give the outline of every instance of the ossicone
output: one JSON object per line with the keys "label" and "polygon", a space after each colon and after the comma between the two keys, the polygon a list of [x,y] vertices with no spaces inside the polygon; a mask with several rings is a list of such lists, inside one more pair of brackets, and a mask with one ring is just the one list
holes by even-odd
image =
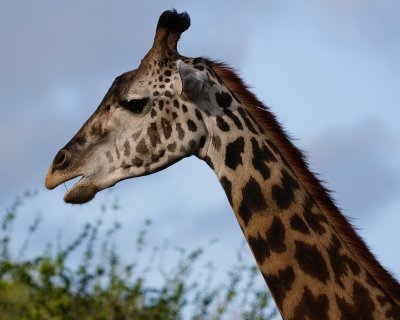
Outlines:
{"label": "ossicone", "polygon": [[158,21],[157,27],[157,31],[160,29],[164,29],[169,32],[178,33],[179,35],[185,31],[190,27],[190,18],[187,12],[179,13],[174,9],[172,10],[168,10],[163,12],[160,17]]}
{"label": "ossicone", "polygon": [[179,13],[175,10],[169,10],[162,13],[158,21],[157,26],[156,32],[152,49],[153,53],[157,52],[157,54],[162,55],[168,52],[169,54],[173,53],[178,54],[177,49],[177,44],[179,40],[181,34],[185,31],[190,27],[190,19],[189,15],[185,12]]}

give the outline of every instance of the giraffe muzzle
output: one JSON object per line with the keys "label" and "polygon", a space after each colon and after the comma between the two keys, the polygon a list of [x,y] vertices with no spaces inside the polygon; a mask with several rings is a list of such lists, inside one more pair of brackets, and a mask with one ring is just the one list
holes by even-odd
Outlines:
{"label": "giraffe muzzle", "polygon": [[90,173],[86,173],[82,171],[81,166],[77,165],[76,161],[78,158],[73,152],[67,149],[63,148],[56,155],[48,171],[45,182],[46,189],[53,189],[61,184],[69,181],[77,177],[81,177],[66,193],[64,197],[64,202],[75,204],[81,204],[89,201],[94,198],[95,195],[99,190],[94,181],[92,181]]}
{"label": "giraffe muzzle", "polygon": [[51,190],[63,183],[83,175],[81,172],[77,172],[71,169],[72,160],[73,156],[71,152],[65,149],[61,149],[56,155],[49,169],[46,177],[45,184],[46,188]]}

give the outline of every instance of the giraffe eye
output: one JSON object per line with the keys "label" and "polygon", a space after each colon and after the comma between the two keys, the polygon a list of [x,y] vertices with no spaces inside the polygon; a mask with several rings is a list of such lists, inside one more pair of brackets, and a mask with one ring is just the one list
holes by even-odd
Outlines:
{"label": "giraffe eye", "polygon": [[120,101],[120,105],[124,108],[136,114],[140,114],[143,110],[146,105],[147,105],[149,98],[144,98],[140,99],[133,99],[128,101],[126,100],[122,100]]}

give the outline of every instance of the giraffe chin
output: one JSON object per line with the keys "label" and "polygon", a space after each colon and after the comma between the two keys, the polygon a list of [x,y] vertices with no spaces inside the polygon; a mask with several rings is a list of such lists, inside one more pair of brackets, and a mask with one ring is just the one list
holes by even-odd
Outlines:
{"label": "giraffe chin", "polygon": [[99,190],[95,185],[83,177],[65,194],[64,199],[65,203],[76,204],[81,204],[86,203],[93,199]]}

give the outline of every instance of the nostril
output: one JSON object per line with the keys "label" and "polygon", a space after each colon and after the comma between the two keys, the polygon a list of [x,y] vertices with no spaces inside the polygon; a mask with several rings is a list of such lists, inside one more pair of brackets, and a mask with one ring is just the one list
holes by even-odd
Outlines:
{"label": "nostril", "polygon": [[68,162],[69,155],[68,151],[64,150],[60,150],[56,156],[53,162],[53,168],[58,169],[59,169],[66,166]]}

